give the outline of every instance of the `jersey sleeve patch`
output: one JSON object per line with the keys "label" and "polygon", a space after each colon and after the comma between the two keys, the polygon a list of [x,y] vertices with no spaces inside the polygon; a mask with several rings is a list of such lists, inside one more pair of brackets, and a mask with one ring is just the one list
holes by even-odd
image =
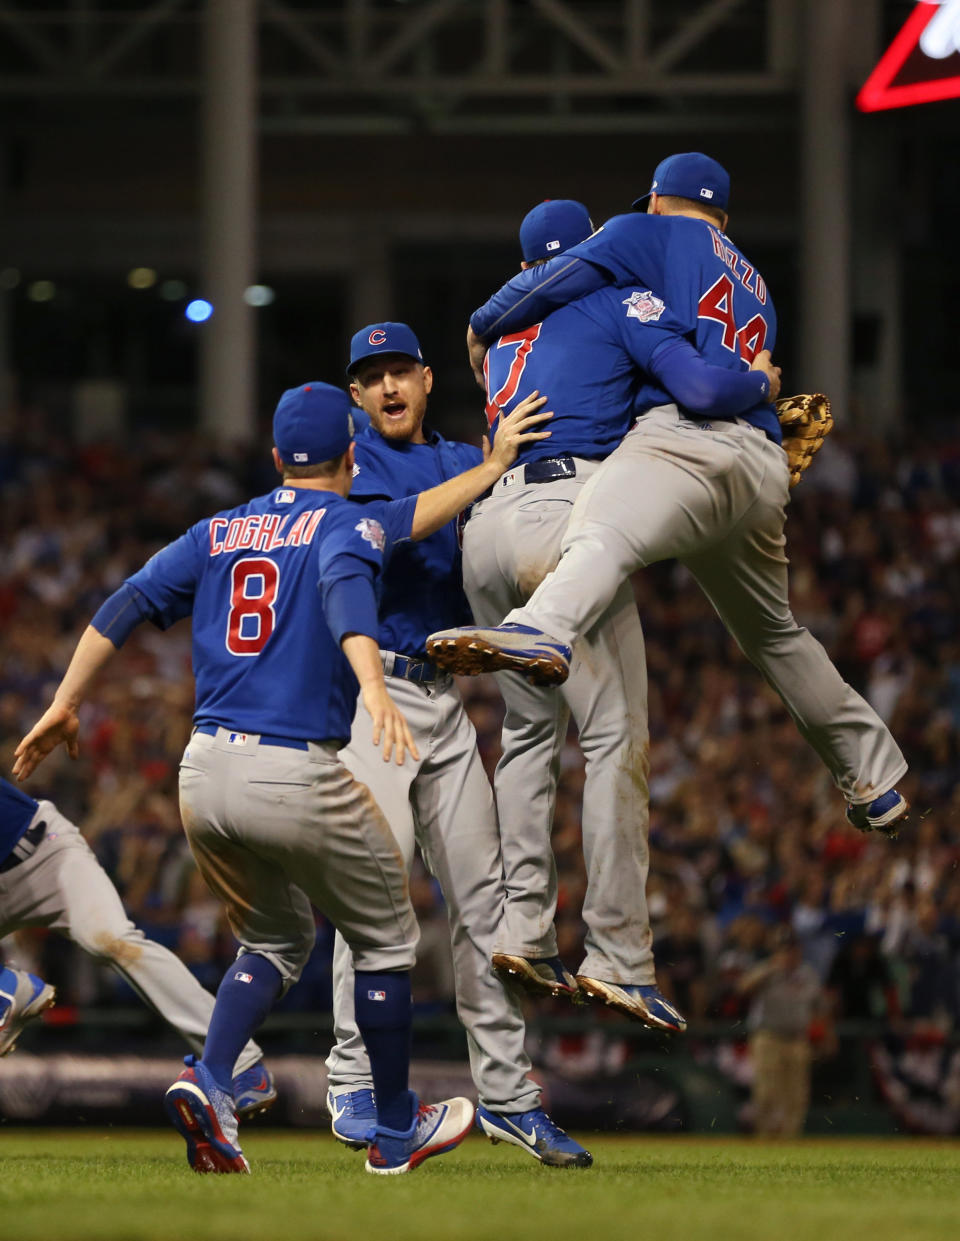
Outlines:
{"label": "jersey sleeve patch", "polygon": [[655,295],[651,290],[638,291],[634,290],[620,303],[627,307],[626,314],[628,318],[634,318],[643,323],[659,321],[666,308],[663,300]]}
{"label": "jersey sleeve patch", "polygon": [[382,525],[378,520],[368,517],[363,517],[354,528],[360,533],[361,537],[379,552],[384,552],[386,545],[386,534]]}

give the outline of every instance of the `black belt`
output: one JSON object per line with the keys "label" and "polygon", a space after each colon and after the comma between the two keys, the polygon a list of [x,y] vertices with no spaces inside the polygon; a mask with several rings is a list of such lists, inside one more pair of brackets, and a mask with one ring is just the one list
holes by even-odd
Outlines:
{"label": "black belt", "polygon": [[[271,735],[259,734],[258,738],[259,744],[270,746],[290,748],[305,751],[309,751],[309,743],[305,740]],[[204,723],[194,727],[194,732],[216,737],[222,726]],[[240,730],[231,730],[223,726],[225,732],[243,735]]]}
{"label": "black belt", "polygon": [[415,659],[394,652],[380,651],[385,675],[397,677],[421,684],[432,684],[438,679],[439,671],[436,665],[428,661]]}
{"label": "black belt", "polygon": [[576,476],[576,461],[571,455],[562,455],[557,457],[536,460],[528,463],[524,467],[524,483],[529,484],[553,481],[563,478],[571,478]]}
{"label": "black belt", "polygon": [[10,854],[0,865],[0,873],[7,872],[29,858],[43,839],[47,828],[46,822],[43,819],[27,830],[14,847],[14,849]]}

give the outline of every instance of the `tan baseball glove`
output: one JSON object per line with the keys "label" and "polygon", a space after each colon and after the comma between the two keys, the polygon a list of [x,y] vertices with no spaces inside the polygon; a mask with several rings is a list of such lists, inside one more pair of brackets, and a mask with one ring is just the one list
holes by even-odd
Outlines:
{"label": "tan baseball glove", "polygon": [[783,435],[783,448],[787,455],[790,473],[790,488],[795,487],[834,425],[829,398],[821,393],[799,395],[778,399],[775,404]]}

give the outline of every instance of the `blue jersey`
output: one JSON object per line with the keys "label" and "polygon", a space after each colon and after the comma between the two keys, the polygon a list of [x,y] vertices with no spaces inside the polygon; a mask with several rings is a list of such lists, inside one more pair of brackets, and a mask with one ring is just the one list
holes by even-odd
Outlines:
{"label": "blue jersey", "polygon": [[0,862],[5,861],[27,830],[39,807],[39,803],[14,785],[0,777]]}
{"label": "blue jersey", "polygon": [[[617,447],[635,418],[653,406],[675,400],[685,409],[684,398],[710,396],[710,417],[735,417],[756,404],[765,380],[757,371],[741,376],[707,366],[679,336],[679,327],[662,300],[647,290],[603,288],[555,311],[535,326],[497,340],[487,353],[484,366],[488,394],[487,413],[493,435],[502,413],[508,413],[535,389],[546,395],[554,415],[548,425],[552,437],[523,446],[518,459],[527,461],[564,454],[602,459]],[[658,382],[662,370],[675,385],[669,388]]]}
{"label": "blue jersey", "polygon": [[127,581],[140,597],[143,614],[163,629],[192,614],[193,665],[196,682],[195,722],[300,740],[343,740],[349,737],[359,687],[324,614],[323,597],[336,583],[357,577],[376,583],[393,542],[409,538],[416,501],[360,507],[332,492],[282,486],[264,496],[200,522],[160,552]]}
{"label": "blue jersey", "polygon": [[[425,539],[398,546],[384,575],[380,602],[380,648],[416,658],[425,658],[426,637],[435,630],[472,622],[462,585],[461,560],[457,523],[452,521]],[[413,496],[482,463],[480,449],[430,433],[426,444],[387,440],[371,427],[358,432],[355,441],[355,467],[351,498],[365,502],[372,499],[393,500]]]}
{"label": "blue jersey", "polygon": [[[640,299],[650,296],[663,300],[678,328],[709,364],[745,372],[758,351],[775,348],[777,319],[774,307],[762,277],[724,233],[707,221],[681,216],[659,216],[634,213],[615,217],[593,235],[546,264],[521,272],[474,314],[470,321],[475,333],[487,339],[529,327],[555,309],[608,284],[631,286]],[[774,409],[763,403],[741,415],[779,442],[781,437]],[[659,404],[660,390],[639,393],[638,403]]]}

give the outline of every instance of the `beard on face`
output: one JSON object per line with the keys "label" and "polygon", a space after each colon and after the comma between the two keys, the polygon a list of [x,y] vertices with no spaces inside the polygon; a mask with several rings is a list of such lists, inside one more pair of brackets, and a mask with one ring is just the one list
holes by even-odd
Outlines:
{"label": "beard on face", "polygon": [[390,416],[384,409],[366,409],[374,427],[385,439],[408,440],[416,433],[422,423],[425,414],[426,400],[413,404],[407,403],[401,415]]}

